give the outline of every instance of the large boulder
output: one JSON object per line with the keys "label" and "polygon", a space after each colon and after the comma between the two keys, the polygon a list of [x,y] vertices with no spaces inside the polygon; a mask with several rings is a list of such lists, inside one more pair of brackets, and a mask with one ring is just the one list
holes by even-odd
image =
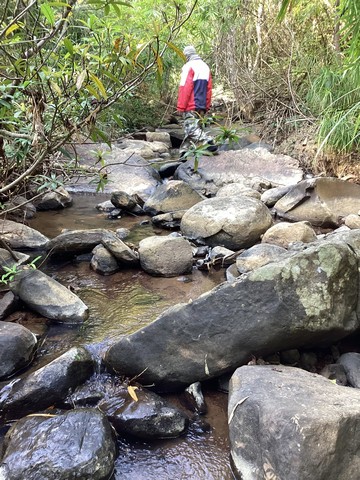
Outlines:
{"label": "large boulder", "polygon": [[6,242],[12,249],[27,250],[34,250],[43,249],[47,244],[49,239],[34,229],[23,224],[8,220],[0,220],[0,239]]}
{"label": "large boulder", "polygon": [[193,258],[193,253],[191,245],[185,238],[181,237],[164,236],[160,237],[156,236],[151,236],[140,241],[139,248],[140,266],[148,273],[155,276],[172,277],[192,272]]}
{"label": "large boulder", "polygon": [[11,285],[11,290],[29,307],[45,317],[56,321],[60,323],[75,324],[81,323],[88,318],[89,313],[88,308],[79,297],[55,280],[39,270],[29,269],[24,269],[17,274],[14,281]]}
{"label": "large boulder", "polygon": [[166,183],[158,187],[154,193],[149,197],[145,203],[143,208],[145,212],[151,215],[156,215],[160,213],[174,212],[175,211],[188,209],[197,203],[203,200],[203,198],[199,193],[194,190],[187,184],[185,182],[173,180]]}
{"label": "large boulder", "polygon": [[18,421],[8,432],[5,439],[5,449],[0,467],[0,478],[8,480],[63,480],[76,479],[107,480],[113,472],[116,455],[116,444],[112,429],[104,414],[94,408],[69,411],[61,415],[42,415],[26,417]]}
{"label": "large boulder", "polygon": [[290,221],[301,221],[305,220],[316,226],[338,226],[342,218],[350,214],[357,214],[360,210],[360,185],[344,181],[337,178],[315,178],[302,181],[291,189],[286,195],[276,202],[274,209],[279,216]]}
{"label": "large boulder", "polygon": [[220,152],[215,156],[204,156],[200,158],[197,174],[193,173],[193,160],[189,160],[178,168],[175,175],[177,179],[186,181],[195,189],[200,191],[206,195],[214,195],[220,187],[228,183],[235,183],[244,181],[245,178],[260,177],[266,182],[274,186],[285,185],[292,185],[301,181],[303,177],[303,173],[299,166],[298,161],[286,155],[273,154],[264,149],[245,149],[237,151],[230,151]]}
{"label": "large boulder", "polygon": [[29,330],[22,325],[13,323],[0,321],[0,380],[13,374],[25,367],[32,361],[37,343],[35,335]]}
{"label": "large boulder", "polygon": [[293,480],[355,480],[359,479],[360,463],[360,391],[337,385],[321,376],[292,367],[252,366],[240,367],[232,377],[230,385],[228,413],[230,434],[231,455],[236,473],[244,480],[276,479]]}
{"label": "large boulder", "polygon": [[359,294],[358,278],[358,262],[353,250],[341,242],[324,242],[274,263],[270,263],[244,275],[232,283],[224,283],[186,304],[179,304],[167,310],[148,326],[114,344],[106,353],[106,361],[119,373],[132,377],[143,371],[142,380],[164,390],[175,390],[195,382],[215,377],[248,362],[252,355],[265,355],[286,349],[331,343],[350,334],[360,327],[356,311]]}
{"label": "large boulder", "polygon": [[18,418],[25,415],[50,407],[65,398],[70,390],[86,381],[94,373],[94,364],[91,355],[83,347],[74,347],[69,350],[48,364],[29,374],[20,379],[16,382],[8,389],[7,396],[2,397],[0,406],[3,414],[6,419]]}
{"label": "large boulder", "polygon": [[315,232],[311,226],[308,222],[297,222],[295,223],[281,222],[274,225],[266,231],[262,238],[262,243],[274,244],[280,247],[287,248],[291,243],[296,242],[310,243],[316,241],[317,237]]}
{"label": "large boulder", "polygon": [[101,229],[77,230],[67,231],[60,234],[49,241],[46,247],[50,254],[67,254],[76,255],[84,253],[91,252],[95,246],[101,243],[104,236],[108,234],[109,230],[99,228]]}
{"label": "large boulder", "polygon": [[[130,152],[120,148],[120,145],[112,145],[111,148],[105,144],[86,144],[76,145],[75,149],[80,164],[91,172],[98,171],[97,163],[98,159],[94,153],[97,150],[103,150],[107,165],[106,170],[108,182],[104,188],[104,193],[110,193],[120,190],[125,191],[130,195],[136,194],[145,199],[151,195],[160,182],[160,177],[157,171],[152,167],[148,163],[142,156],[134,153],[134,149]],[[96,183],[90,183],[88,178],[81,178],[67,185],[68,192],[85,193],[96,193]],[[153,157],[155,152],[149,147],[147,147],[145,153]],[[148,142],[148,146],[153,146],[153,142]]]}
{"label": "large boulder", "polygon": [[261,235],[272,225],[272,218],[270,213],[266,206],[259,200],[253,198],[242,196],[235,197],[217,197],[208,199],[196,204],[187,211],[182,218],[181,223],[181,230],[184,236],[192,240],[212,246],[222,245],[227,248],[235,250],[252,246],[259,240]]}

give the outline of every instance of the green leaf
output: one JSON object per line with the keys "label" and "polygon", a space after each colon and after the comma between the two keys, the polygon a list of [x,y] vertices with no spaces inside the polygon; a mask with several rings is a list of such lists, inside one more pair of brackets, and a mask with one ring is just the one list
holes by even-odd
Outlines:
{"label": "green leaf", "polygon": [[74,54],[74,50],[72,42],[67,38],[64,38],[63,42],[65,47],[72,56]]}
{"label": "green leaf", "polygon": [[116,76],[109,71],[104,69],[101,69],[101,73],[106,76],[110,79],[116,84],[119,86],[122,86],[122,84]]}
{"label": "green leaf", "polygon": [[181,59],[186,60],[186,58],[181,49],[180,49],[175,45],[171,42],[165,42],[167,46],[177,54]]}
{"label": "green leaf", "polygon": [[48,3],[45,3],[40,6],[40,9],[42,13],[43,14],[50,25],[53,26],[55,22],[55,16],[53,11],[51,7]]}
{"label": "green leaf", "polygon": [[100,98],[97,91],[90,85],[86,85],[85,88],[86,90],[98,100],[100,99]]}
{"label": "green leaf", "polygon": [[107,100],[107,93],[105,88],[102,82],[101,81],[95,74],[91,73],[89,75],[98,88],[102,97],[106,100]]}

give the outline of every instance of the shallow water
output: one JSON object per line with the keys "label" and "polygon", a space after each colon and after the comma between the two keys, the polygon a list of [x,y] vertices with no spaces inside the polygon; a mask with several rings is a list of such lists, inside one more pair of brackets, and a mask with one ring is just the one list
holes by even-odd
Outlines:
{"label": "shallow water", "polygon": [[[127,268],[111,276],[102,276],[90,270],[89,261],[73,261],[61,262],[49,260],[43,270],[73,290],[88,305],[90,312],[89,319],[80,327],[68,327],[61,325],[53,325],[40,318],[34,320],[47,325],[40,350],[41,357],[36,363],[40,364],[76,345],[87,345],[99,355],[121,336],[126,335],[151,322],[168,307],[195,298],[225,280],[223,269],[219,271],[202,272],[195,269],[192,274],[176,278],[155,278],[140,270]],[[234,478],[230,468],[227,423],[227,395],[210,388],[204,391],[209,413],[201,417],[210,425],[210,431],[204,432],[194,424],[186,435],[176,439],[145,442],[119,438],[119,453],[114,476],[115,480],[125,479],[140,480],[186,480],[230,480]],[[154,234],[166,234],[170,232],[156,230],[149,224],[141,224],[148,218],[127,216],[117,220],[108,220],[107,214],[98,212],[94,206],[107,198],[89,195],[74,197],[74,206],[66,210],[42,212],[29,225],[51,238],[59,234],[64,229],[109,228],[113,230],[123,227],[132,229],[131,236],[125,240],[136,245],[141,239]],[[172,402],[183,408],[176,396],[169,396]]]}

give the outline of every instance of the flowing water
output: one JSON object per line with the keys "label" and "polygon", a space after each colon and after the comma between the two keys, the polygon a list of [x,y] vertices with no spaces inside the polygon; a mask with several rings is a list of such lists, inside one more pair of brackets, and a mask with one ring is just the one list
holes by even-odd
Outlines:
{"label": "flowing water", "polygon": [[[44,335],[37,364],[45,362],[75,345],[84,345],[96,351],[98,355],[120,337],[135,331],[151,322],[168,307],[192,299],[209,290],[224,280],[224,270],[205,272],[196,270],[190,275],[174,278],[155,278],[138,269],[125,269],[111,276],[102,276],[92,271],[89,266],[89,259],[61,262],[49,259],[43,269],[74,291],[88,305],[90,312],[89,319],[80,327],[69,327],[49,324],[35,315],[31,319],[32,329]],[[209,425],[209,430],[194,422],[185,436],[176,439],[151,442],[136,441],[123,438],[119,439],[119,454],[116,464],[115,479],[150,480],[186,480],[229,480],[234,478],[230,469],[227,424],[227,395],[208,386],[204,392],[209,412],[201,418]],[[31,226],[51,238],[59,234],[64,229],[108,228],[114,230],[122,227],[131,229],[131,235],[125,240],[136,245],[141,239],[154,234],[166,234],[170,232],[154,230],[147,218],[128,216],[115,220],[108,220],[107,214],[98,212],[94,207],[105,198],[90,196],[74,196],[74,205],[69,209],[39,213],[31,222]],[[182,408],[178,397],[173,395],[168,400]]]}

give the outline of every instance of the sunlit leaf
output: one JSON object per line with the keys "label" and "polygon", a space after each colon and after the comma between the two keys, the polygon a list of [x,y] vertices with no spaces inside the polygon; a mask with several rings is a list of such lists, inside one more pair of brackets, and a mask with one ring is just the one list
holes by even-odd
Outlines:
{"label": "sunlit leaf", "polygon": [[78,75],[76,82],[76,86],[77,90],[80,90],[86,77],[88,71],[84,70]]}
{"label": "sunlit leaf", "polygon": [[62,95],[62,93],[61,89],[57,83],[51,81],[50,84],[52,89],[60,96]]}
{"label": "sunlit leaf", "polygon": [[90,85],[86,85],[85,88],[86,90],[98,100],[100,99],[98,92]]}
{"label": "sunlit leaf", "polygon": [[132,399],[136,402],[138,402],[138,398],[135,391],[139,388],[136,386],[132,386],[130,385],[127,387],[128,391],[128,392]]}
{"label": "sunlit leaf", "polygon": [[6,38],[8,36],[16,30],[20,28],[20,26],[16,23],[12,25],[7,28],[5,34]]}

